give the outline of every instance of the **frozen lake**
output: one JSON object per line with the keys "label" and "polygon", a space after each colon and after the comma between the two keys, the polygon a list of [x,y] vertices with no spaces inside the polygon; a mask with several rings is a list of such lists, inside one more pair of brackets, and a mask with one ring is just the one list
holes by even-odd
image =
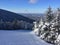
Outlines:
{"label": "frozen lake", "polygon": [[29,30],[24,31],[26,30],[13,31],[9,31],[5,30],[7,31],[1,30],[0,31],[0,45],[49,45],[49,44],[45,42],[38,38],[37,39],[37,35],[36,37],[32,32],[33,31],[27,31]]}

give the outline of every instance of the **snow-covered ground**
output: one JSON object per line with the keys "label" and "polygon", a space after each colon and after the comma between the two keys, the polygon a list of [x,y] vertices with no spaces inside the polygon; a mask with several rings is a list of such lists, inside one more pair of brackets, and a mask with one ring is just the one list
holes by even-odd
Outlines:
{"label": "snow-covered ground", "polygon": [[1,30],[0,31],[0,45],[51,45],[47,43],[40,39],[36,36],[35,36],[33,32],[32,34],[32,31],[25,30],[13,31],[9,31],[5,30],[7,31]]}

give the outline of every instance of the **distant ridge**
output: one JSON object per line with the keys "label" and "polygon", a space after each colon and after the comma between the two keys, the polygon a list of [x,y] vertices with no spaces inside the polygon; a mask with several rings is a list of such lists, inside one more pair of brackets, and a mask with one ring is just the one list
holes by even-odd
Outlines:
{"label": "distant ridge", "polygon": [[17,13],[22,15],[26,17],[27,17],[36,21],[40,21],[41,17],[42,18],[44,19],[45,15],[44,13]]}
{"label": "distant ridge", "polygon": [[14,19],[21,20],[31,23],[33,23],[34,20],[33,20],[21,15],[22,14],[19,14],[9,11],[2,9],[0,9],[0,19],[3,19],[5,21],[13,21]]}

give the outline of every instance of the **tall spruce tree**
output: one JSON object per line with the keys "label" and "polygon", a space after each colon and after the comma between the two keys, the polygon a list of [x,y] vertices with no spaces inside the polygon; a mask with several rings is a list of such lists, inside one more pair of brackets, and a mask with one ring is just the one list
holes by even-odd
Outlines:
{"label": "tall spruce tree", "polygon": [[56,20],[56,24],[57,26],[56,27],[58,31],[59,35],[60,33],[60,8],[58,8],[57,13]]}
{"label": "tall spruce tree", "polygon": [[46,21],[48,22],[52,21],[53,17],[54,17],[53,14],[51,7],[49,5],[49,7],[46,13]]}

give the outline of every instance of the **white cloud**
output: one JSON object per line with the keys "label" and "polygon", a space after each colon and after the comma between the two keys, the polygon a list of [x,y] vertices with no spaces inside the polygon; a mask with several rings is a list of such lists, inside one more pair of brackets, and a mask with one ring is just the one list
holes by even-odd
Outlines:
{"label": "white cloud", "polygon": [[37,0],[29,0],[29,3],[33,4],[37,3]]}

